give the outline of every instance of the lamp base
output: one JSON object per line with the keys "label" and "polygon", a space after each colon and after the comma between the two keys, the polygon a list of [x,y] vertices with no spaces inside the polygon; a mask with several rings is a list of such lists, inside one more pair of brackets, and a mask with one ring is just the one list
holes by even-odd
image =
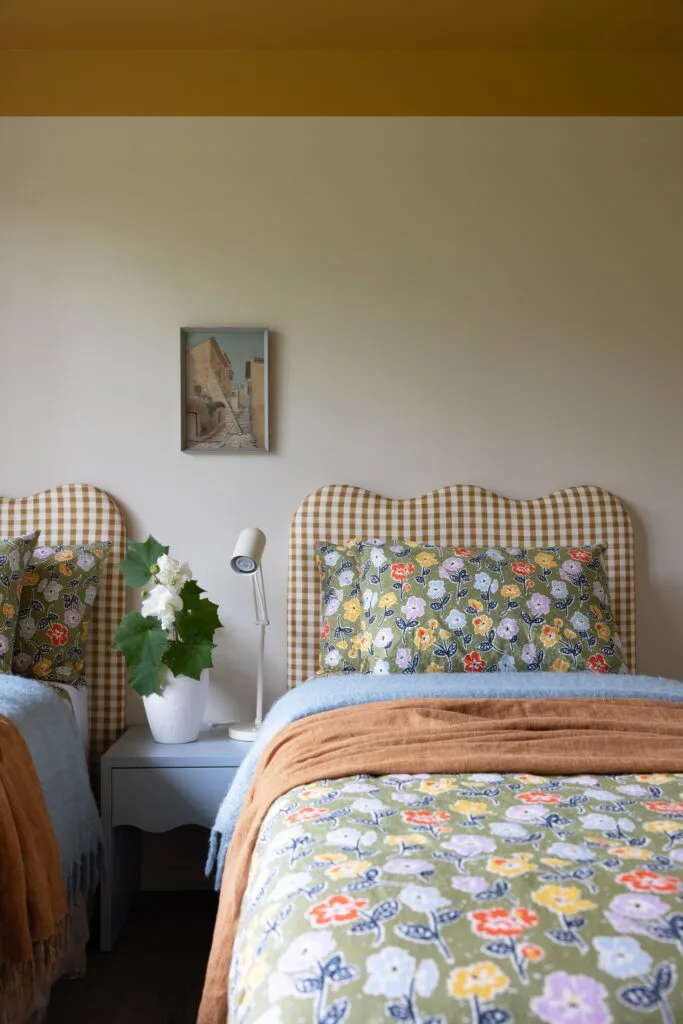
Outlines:
{"label": "lamp base", "polygon": [[230,738],[246,742],[253,742],[258,735],[260,728],[255,722],[245,722],[231,724],[228,730]]}

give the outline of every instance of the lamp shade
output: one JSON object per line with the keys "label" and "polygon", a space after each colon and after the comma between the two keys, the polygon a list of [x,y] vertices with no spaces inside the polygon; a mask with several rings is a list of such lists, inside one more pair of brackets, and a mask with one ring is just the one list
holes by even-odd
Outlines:
{"label": "lamp shade", "polygon": [[259,567],[266,543],[266,536],[260,529],[251,527],[243,530],[239,536],[230,563],[232,570],[238,573],[250,575],[256,572]]}

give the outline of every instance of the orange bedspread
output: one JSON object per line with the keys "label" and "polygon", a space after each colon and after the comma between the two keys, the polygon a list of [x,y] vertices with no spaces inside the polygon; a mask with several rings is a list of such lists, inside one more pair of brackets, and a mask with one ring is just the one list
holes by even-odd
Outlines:
{"label": "orange bedspread", "polygon": [[265,749],[241,811],[225,866],[213,943],[197,1024],[226,1024],[228,971],[251,857],[262,821],[273,801],[291,789],[317,780],[360,774],[529,771],[540,774],[563,775],[590,773],[666,772],[683,770],[683,704],[653,702],[635,699],[503,700],[408,699],[352,706],[326,712],[293,723],[276,736]]}

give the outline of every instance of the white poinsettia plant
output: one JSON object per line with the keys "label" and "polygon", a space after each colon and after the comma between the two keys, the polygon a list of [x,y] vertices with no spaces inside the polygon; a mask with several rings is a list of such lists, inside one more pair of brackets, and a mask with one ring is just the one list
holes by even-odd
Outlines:
{"label": "white poinsettia plant", "polygon": [[128,541],[127,556],[119,565],[128,586],[142,589],[141,611],[128,613],[123,619],[114,637],[113,646],[122,652],[127,663],[130,686],[142,696],[163,692],[168,669],[174,674],[199,679],[203,669],[212,667],[213,640],[216,629],[221,627],[217,605],[204,596],[204,592],[198,585],[188,564],[169,557],[168,549],[150,536],[145,543]]}

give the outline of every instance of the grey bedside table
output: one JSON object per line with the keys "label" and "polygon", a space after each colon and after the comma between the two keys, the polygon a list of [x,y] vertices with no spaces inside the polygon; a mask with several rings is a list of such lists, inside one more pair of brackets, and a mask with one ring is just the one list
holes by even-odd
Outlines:
{"label": "grey bedside table", "polygon": [[101,889],[100,949],[110,951],[126,919],[139,885],[140,861],[140,831],[163,832],[188,824],[211,827],[220,803],[228,790],[238,767],[253,744],[229,739],[227,725],[203,730],[196,742],[184,744],[156,744],[147,726],[135,726],[127,730],[104,754],[101,761],[101,805],[105,850],[105,871]]}

